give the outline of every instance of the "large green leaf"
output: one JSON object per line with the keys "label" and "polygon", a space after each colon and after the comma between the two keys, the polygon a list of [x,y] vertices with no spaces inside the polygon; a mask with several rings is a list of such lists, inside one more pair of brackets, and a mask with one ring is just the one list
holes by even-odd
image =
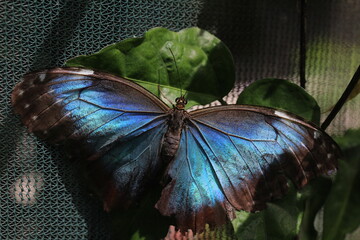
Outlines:
{"label": "large green leaf", "polygon": [[206,104],[212,101],[220,99],[228,93],[233,88],[235,77],[234,64],[231,54],[228,49],[218,38],[206,31],[195,27],[175,32],[162,28],[155,28],[148,31],[140,38],[131,38],[108,46],[94,54],[86,56],[79,56],[67,61],[66,66],[90,68],[101,71],[106,72],[132,80],[141,85],[165,101],[169,105],[173,104],[175,98],[180,96],[181,89],[185,92],[185,96],[189,101],[187,108],[197,104]]}
{"label": "large green leaf", "polygon": [[319,125],[320,119],[320,109],[317,103],[314,98],[310,95],[303,89],[297,85],[290,82],[286,80],[278,79],[274,79],[264,79],[256,81],[250,85],[240,94],[238,99],[237,104],[243,104],[263,106],[277,108],[289,111],[298,115],[309,121],[311,121]]}
{"label": "large green leaf", "polygon": [[346,234],[353,232],[360,224],[360,143],[360,129],[358,130],[348,130],[343,137],[337,137],[335,139],[342,149],[344,157],[340,162],[338,172],[334,183],[328,198],[324,206],[323,240],[341,240],[345,238]]}

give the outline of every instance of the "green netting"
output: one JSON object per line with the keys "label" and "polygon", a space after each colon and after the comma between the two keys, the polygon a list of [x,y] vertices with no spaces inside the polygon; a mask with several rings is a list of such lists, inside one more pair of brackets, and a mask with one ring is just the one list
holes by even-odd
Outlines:
{"label": "green netting", "polygon": [[[283,0],[279,1],[253,0],[232,1],[168,0],[123,0],[101,1],[19,0],[11,1],[0,1],[1,24],[0,49],[1,72],[0,99],[1,106],[0,115],[0,239],[110,239],[108,217],[102,210],[101,202],[91,196],[83,182],[78,178],[77,163],[67,161],[63,155],[26,132],[19,120],[12,112],[10,104],[10,94],[15,84],[20,81],[21,76],[28,71],[62,65],[66,59],[82,54],[90,54],[109,44],[134,36],[138,36],[150,28],[160,26],[175,30],[193,26],[198,26],[212,32],[226,43],[234,55],[237,68],[238,84],[227,98],[228,102],[234,102],[239,92],[252,81],[267,77],[286,78],[298,83],[299,39],[298,35],[299,25],[296,1]],[[360,5],[359,1],[326,0],[308,1],[308,63],[307,67],[308,89],[319,101],[321,107],[325,109],[331,107],[340,95],[360,61]],[[360,127],[359,115],[359,96],[346,105],[329,130],[334,133],[340,133],[349,128]]]}

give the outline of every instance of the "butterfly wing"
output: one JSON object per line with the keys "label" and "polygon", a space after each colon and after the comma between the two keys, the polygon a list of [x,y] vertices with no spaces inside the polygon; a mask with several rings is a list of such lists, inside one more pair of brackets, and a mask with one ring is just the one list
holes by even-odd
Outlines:
{"label": "butterfly wing", "polygon": [[51,143],[65,143],[70,153],[73,157],[84,161],[86,170],[90,179],[105,201],[105,207],[109,209],[117,202],[121,201],[125,204],[132,201],[140,195],[148,182],[153,180],[161,168],[159,159],[159,155],[162,139],[165,132],[168,107],[154,96],[135,83],[107,74],[95,72],[91,70],[74,68],[56,68],[28,74],[24,76],[24,81],[17,85],[12,94],[12,103],[16,112],[20,115],[23,122],[31,132]]}
{"label": "butterfly wing", "polygon": [[206,223],[212,226],[218,226],[234,218],[234,210],[256,211],[265,208],[265,202],[281,197],[287,190],[287,180],[289,179],[299,188],[303,187],[308,181],[318,175],[325,174],[335,169],[337,165],[336,159],[339,155],[339,149],[330,137],[320,129],[292,114],[268,108],[249,106],[233,106],[215,107],[191,112],[191,119],[187,122],[182,134],[180,147],[177,154],[166,171],[170,179],[163,191],[157,207],[163,215],[175,214],[179,227],[183,230],[191,229],[201,233]]}

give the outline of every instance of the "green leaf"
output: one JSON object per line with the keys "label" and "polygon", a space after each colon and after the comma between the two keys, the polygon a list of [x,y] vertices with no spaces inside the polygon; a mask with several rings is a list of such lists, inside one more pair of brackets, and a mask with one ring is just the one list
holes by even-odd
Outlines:
{"label": "green leaf", "polygon": [[154,28],[146,32],[142,38],[131,38],[108,46],[94,54],[86,56],[79,56],[67,61],[65,66],[88,68],[110,73],[118,76],[133,80],[147,89],[170,105],[174,102],[175,97],[179,97],[181,89],[185,91],[185,96],[189,101],[187,108],[197,104],[206,104],[212,101],[220,99],[224,96],[232,89],[235,79],[235,73],[233,60],[231,54],[226,46],[217,38],[208,32],[198,28],[194,27],[175,32],[162,28]]}
{"label": "green leaf", "polygon": [[246,88],[239,96],[237,104],[244,104],[262,106],[277,108],[291,112],[300,116],[307,120],[319,125],[320,121],[320,109],[315,99],[302,88],[286,80],[278,79],[269,79],[257,80]]}
{"label": "green leaf", "polygon": [[353,232],[360,224],[360,144],[360,129],[347,131],[343,137],[336,137],[335,139],[340,146],[343,152],[343,159],[339,163],[339,169],[334,183],[328,198],[324,206],[323,240],[340,240],[345,239],[346,234]]}
{"label": "green leaf", "polygon": [[[360,129],[354,130],[356,129],[351,129],[353,130],[349,130],[343,135],[345,136],[337,136],[333,137],[334,139],[338,144],[342,150],[344,154],[345,155],[349,155],[349,151],[351,151],[354,149],[358,149],[360,146]],[[356,155],[359,156],[360,156],[360,155]]]}
{"label": "green leaf", "polygon": [[255,213],[248,213],[243,211],[237,212],[237,218],[232,221],[238,239],[243,240],[273,240],[294,239],[298,234],[302,217],[302,212],[299,206],[301,201],[300,196],[292,185],[288,194],[282,199],[271,203],[267,203],[267,208],[263,211]]}

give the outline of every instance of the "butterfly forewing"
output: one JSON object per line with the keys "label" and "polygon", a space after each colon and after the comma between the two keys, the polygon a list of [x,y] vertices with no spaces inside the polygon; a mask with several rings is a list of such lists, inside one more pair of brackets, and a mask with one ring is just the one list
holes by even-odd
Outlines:
{"label": "butterfly forewing", "polygon": [[162,169],[160,162],[160,150],[162,138],[166,130],[166,121],[168,114],[168,107],[154,96],[139,86],[129,81],[106,74],[95,72],[91,70],[72,68],[58,68],[26,74],[23,81],[15,87],[12,96],[12,102],[16,112],[20,115],[23,122],[31,132],[52,143],[65,143],[73,157],[87,162],[86,166],[88,177],[97,187],[105,201],[106,209],[110,208],[119,200],[131,201],[143,192],[145,185],[152,181],[159,175],[158,171]]}

